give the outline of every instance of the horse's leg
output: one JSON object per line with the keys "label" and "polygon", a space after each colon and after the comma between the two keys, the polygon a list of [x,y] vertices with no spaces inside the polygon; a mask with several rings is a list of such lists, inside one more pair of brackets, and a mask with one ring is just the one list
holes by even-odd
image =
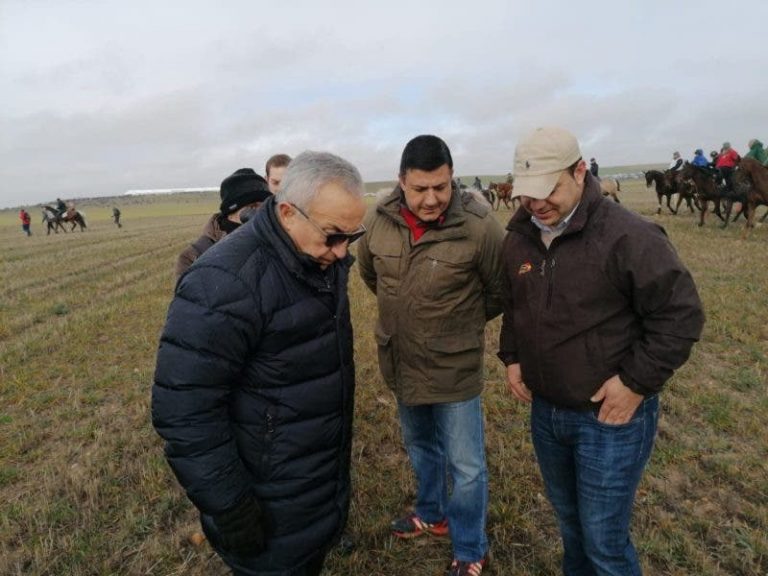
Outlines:
{"label": "horse's leg", "polygon": [[[764,214],[759,221],[760,223],[764,223],[768,217],[768,209]],[[755,209],[756,211],[756,208]]]}
{"label": "horse's leg", "polygon": [[747,202],[739,203],[740,204],[739,209],[738,209],[733,217],[732,221],[735,223],[738,218],[744,215],[745,221],[746,219],[747,205],[748,205],[749,204]]}
{"label": "horse's leg", "polygon": [[[722,220],[724,220],[721,210],[721,200],[723,200],[723,198],[719,196],[717,196],[713,201],[714,209],[714,213]],[[730,200],[726,200],[727,203],[730,203]]]}
{"label": "horse's leg", "polygon": [[732,200],[726,200],[725,205],[726,212],[723,223],[720,227],[722,229],[726,228],[729,222],[732,210],[733,204]]}
{"label": "horse's leg", "polygon": [[667,198],[667,203],[669,208],[672,213],[676,215],[679,211],[680,205],[681,204],[683,199],[683,195],[680,193],[678,193],[676,203],[674,210],[671,206],[671,200],[672,194],[670,194]]}
{"label": "horse's leg", "polygon": [[746,222],[745,227],[740,238],[745,239],[747,235],[754,227],[754,221],[757,205],[750,200],[747,209]]}
{"label": "horse's leg", "polygon": [[708,200],[702,198],[701,203],[701,207],[700,220],[698,226],[701,227],[704,225],[705,217],[708,207]]}

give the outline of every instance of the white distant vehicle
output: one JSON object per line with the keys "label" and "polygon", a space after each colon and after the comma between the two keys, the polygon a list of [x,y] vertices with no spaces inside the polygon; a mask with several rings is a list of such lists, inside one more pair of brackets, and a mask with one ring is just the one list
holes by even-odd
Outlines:
{"label": "white distant vehicle", "polygon": [[203,188],[184,188],[162,189],[127,190],[123,195],[135,195],[158,194],[183,193],[184,192],[218,192],[220,187],[205,187]]}

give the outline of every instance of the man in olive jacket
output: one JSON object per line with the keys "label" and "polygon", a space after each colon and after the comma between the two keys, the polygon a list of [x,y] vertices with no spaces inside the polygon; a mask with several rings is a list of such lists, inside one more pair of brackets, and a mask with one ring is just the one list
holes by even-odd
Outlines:
{"label": "man in olive jacket", "polygon": [[564,548],[563,569],[564,575],[639,576],[640,566],[628,533],[635,491],[652,448],[658,420],[658,393],[676,369],[686,361],[694,342],[700,338],[704,317],[695,284],[661,227],[602,197],[597,180],[589,173],[573,134],[558,128],[541,128],[519,142],[515,155],[516,195],[521,195],[522,205],[508,224],[504,247],[504,309],[499,356],[507,367],[507,387],[518,400],[532,402],[531,429],[535,452],[549,498],[558,516]]}
{"label": "man in olive jacket", "polygon": [[330,153],[304,152],[290,164],[277,197],[270,197],[249,221],[203,254],[179,280],[160,342],[152,398],[152,423],[166,442],[166,459],[193,504],[200,510],[203,529],[216,552],[239,576],[307,576],[320,574],[326,552],[340,534],[347,519],[350,495],[350,459],[354,382],[353,346],[347,287],[350,258],[347,245],[365,231],[360,225],[365,214],[362,179],[354,166]]}
{"label": "man in olive jacket", "polygon": [[[487,206],[470,193],[463,193],[452,187],[453,163],[449,149],[439,137],[424,135],[409,141],[402,155],[398,187],[369,212],[365,220],[368,232],[358,246],[358,262],[363,280],[377,296],[379,318],[375,329],[380,369],[384,379],[396,395],[403,438],[419,485],[414,513],[392,523],[393,534],[404,539],[424,534],[445,535],[450,531],[454,552],[451,574],[465,574],[470,567],[480,574],[488,549],[485,527],[488,492],[481,401],[485,323],[500,313],[501,270],[500,253],[503,232]],[[448,496],[447,464],[452,480],[453,492]]]}

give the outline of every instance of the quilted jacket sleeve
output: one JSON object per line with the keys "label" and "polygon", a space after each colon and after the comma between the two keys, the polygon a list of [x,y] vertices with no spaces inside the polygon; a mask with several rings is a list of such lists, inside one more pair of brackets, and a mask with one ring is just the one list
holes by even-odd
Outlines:
{"label": "quilted jacket sleeve", "polygon": [[692,346],[700,337],[704,322],[704,315],[701,302],[693,278],[678,257],[663,231],[654,225],[646,225],[645,233],[641,240],[636,237],[624,236],[613,251],[609,273],[618,283],[627,286],[626,291],[630,296],[635,315],[641,320],[642,334],[636,341],[620,364],[619,374],[625,384],[637,392],[646,395],[659,392],[675,370],[688,359]]}
{"label": "quilted jacket sleeve", "polygon": [[157,432],[166,441],[165,454],[172,469],[190,499],[201,511],[213,515],[232,509],[248,494],[248,474],[240,458],[231,430],[227,398],[238,383],[247,357],[258,345],[262,323],[258,313],[259,303],[254,293],[236,276],[212,266],[194,267],[178,284],[175,297],[170,305],[158,352],[152,397],[152,419]]}

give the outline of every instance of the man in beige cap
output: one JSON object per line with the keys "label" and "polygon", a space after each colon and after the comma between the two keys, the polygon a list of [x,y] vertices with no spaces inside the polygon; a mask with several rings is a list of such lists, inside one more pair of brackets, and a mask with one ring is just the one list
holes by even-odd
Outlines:
{"label": "man in beige cap", "polygon": [[507,368],[507,388],[520,401],[532,403],[531,426],[533,443],[547,493],[558,516],[564,546],[563,573],[567,575],[638,575],[642,572],[628,533],[635,491],[652,448],[658,417],[658,394],[675,369],[684,363],[701,332],[704,318],[696,287],[662,229],[615,203],[603,199],[596,179],[588,171],[575,136],[560,128],[540,128],[522,140],[515,151],[515,196],[521,196],[522,208],[511,219],[504,245],[504,307],[499,356]]}

